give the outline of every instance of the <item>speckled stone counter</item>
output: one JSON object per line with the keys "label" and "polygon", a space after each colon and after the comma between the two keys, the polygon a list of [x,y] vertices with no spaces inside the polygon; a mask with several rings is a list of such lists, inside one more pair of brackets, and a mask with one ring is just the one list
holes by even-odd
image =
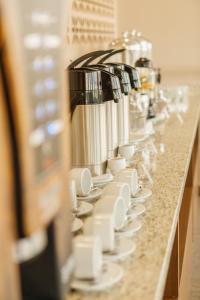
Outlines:
{"label": "speckled stone counter", "polygon": [[163,136],[157,135],[156,137],[158,150],[161,144],[164,148],[164,152],[159,152],[157,160],[157,167],[154,175],[153,196],[148,200],[146,213],[142,220],[143,226],[141,230],[136,236],[137,244],[137,249],[133,256],[121,263],[124,270],[124,276],[120,283],[108,291],[103,293],[83,294],[72,292],[68,295],[67,299],[74,300],[82,299],[92,300],[96,299],[101,300],[129,300],[161,300],[163,295],[176,228],[187,174],[200,114],[200,101],[199,97],[190,96],[189,103],[189,109],[186,113],[182,114],[183,123],[174,113],[166,123]]}

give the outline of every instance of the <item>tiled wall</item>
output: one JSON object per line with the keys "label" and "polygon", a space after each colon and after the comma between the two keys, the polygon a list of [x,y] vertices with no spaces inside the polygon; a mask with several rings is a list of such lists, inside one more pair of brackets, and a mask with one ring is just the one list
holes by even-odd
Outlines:
{"label": "tiled wall", "polygon": [[116,10],[117,0],[71,0],[69,6],[68,22],[67,35],[67,64],[72,60],[85,53],[94,50],[105,49],[116,34],[117,23],[116,14],[117,16]]}

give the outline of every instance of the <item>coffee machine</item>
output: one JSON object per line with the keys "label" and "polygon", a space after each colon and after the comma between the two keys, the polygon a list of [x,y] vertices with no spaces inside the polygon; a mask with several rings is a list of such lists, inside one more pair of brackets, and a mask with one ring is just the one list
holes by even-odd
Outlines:
{"label": "coffee machine", "polygon": [[[2,70],[0,76],[0,138],[1,142],[0,153],[0,160],[1,164],[0,175],[0,181],[1,185],[0,194],[0,212],[1,216],[0,221],[0,234],[1,238],[0,243],[0,252],[1,256],[0,263],[0,299],[7,300],[13,299],[14,300],[21,300],[19,273],[18,266],[14,259],[13,254],[13,246],[17,240],[17,234],[15,229],[16,221],[14,211],[14,203],[13,199],[14,189],[14,180],[12,170],[12,160],[10,148],[10,139],[8,125],[8,118],[4,98],[4,94],[2,80]],[[0,47],[2,47],[1,43]]]}
{"label": "coffee machine", "polygon": [[66,91],[63,66],[64,62],[64,53],[61,46],[64,40],[66,25],[66,1],[32,0],[33,1],[6,0],[1,3],[1,29],[2,33],[1,58],[2,88],[4,92],[4,100],[8,118],[11,145],[10,149],[12,158],[11,170],[13,177],[13,198],[14,208],[13,213],[16,217],[16,240],[13,246],[14,263],[18,265],[19,282],[22,299],[33,300],[52,299],[59,300],[64,299],[73,265],[71,253],[71,209],[66,187],[70,160],[67,139],[68,121],[66,117]]}
{"label": "coffee machine", "polygon": [[93,56],[96,57],[108,51],[96,51],[87,54],[79,58],[68,67],[69,73],[71,103],[72,125],[72,165],[76,167],[89,167],[94,177],[106,173],[107,160],[111,154],[109,154],[115,152],[118,145],[116,140],[114,140],[116,135],[112,136],[111,142],[108,137],[110,137],[109,132],[117,128],[113,123],[116,119],[110,121],[110,116],[108,116],[108,108],[110,101],[117,102],[121,95],[121,91],[118,78],[109,72],[109,68],[100,68],[96,66],[90,67],[84,66],[77,68],[79,64]]}

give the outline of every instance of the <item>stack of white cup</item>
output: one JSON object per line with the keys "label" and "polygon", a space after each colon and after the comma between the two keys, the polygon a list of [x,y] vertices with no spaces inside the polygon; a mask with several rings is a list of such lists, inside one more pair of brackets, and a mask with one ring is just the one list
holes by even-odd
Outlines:
{"label": "stack of white cup", "polygon": [[83,226],[83,221],[76,217],[79,216],[84,216],[92,212],[93,208],[93,205],[89,204],[84,201],[77,201],[77,196],[80,196],[85,197],[90,193],[92,185],[92,179],[91,174],[89,169],[85,168],[75,168],[70,171],[69,178],[70,176],[69,185],[69,194],[71,202],[72,212],[74,217],[72,227],[72,231],[73,233],[78,232]]}
{"label": "stack of white cup", "polygon": [[[126,169],[126,159],[119,157],[110,160],[108,163],[110,169],[114,176],[114,181],[107,184],[103,190],[101,198],[96,203],[94,213],[93,215],[84,221],[83,234],[74,239],[75,277],[80,280],[89,279],[93,280],[98,277],[102,269],[102,264],[103,258],[102,253],[115,253],[116,247],[116,232],[120,232],[126,226],[128,221],[127,214],[131,206],[131,196],[135,195],[139,186],[137,172],[135,169]],[[76,195],[87,196],[91,190],[92,184],[91,175],[88,169],[82,168],[77,168],[70,171],[71,184],[72,204],[74,211],[77,206]],[[128,158],[131,158],[130,153]]]}
{"label": "stack of white cup", "polygon": [[103,260],[102,257],[102,246],[101,241],[99,237],[94,235],[82,235],[75,238],[74,237],[73,245],[74,253],[75,265],[74,276],[78,279],[89,280],[93,280],[97,278],[100,273],[102,269]]}

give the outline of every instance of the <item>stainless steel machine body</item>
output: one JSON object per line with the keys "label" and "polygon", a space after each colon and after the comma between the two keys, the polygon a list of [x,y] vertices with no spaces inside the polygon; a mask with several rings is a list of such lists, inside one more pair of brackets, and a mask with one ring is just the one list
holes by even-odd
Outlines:
{"label": "stainless steel machine body", "polygon": [[94,105],[95,104],[84,105],[78,105],[75,110],[72,117],[72,163],[73,167],[86,167],[90,169],[93,175],[99,175],[105,172],[106,167],[107,155],[106,123],[106,110],[105,103]]}

